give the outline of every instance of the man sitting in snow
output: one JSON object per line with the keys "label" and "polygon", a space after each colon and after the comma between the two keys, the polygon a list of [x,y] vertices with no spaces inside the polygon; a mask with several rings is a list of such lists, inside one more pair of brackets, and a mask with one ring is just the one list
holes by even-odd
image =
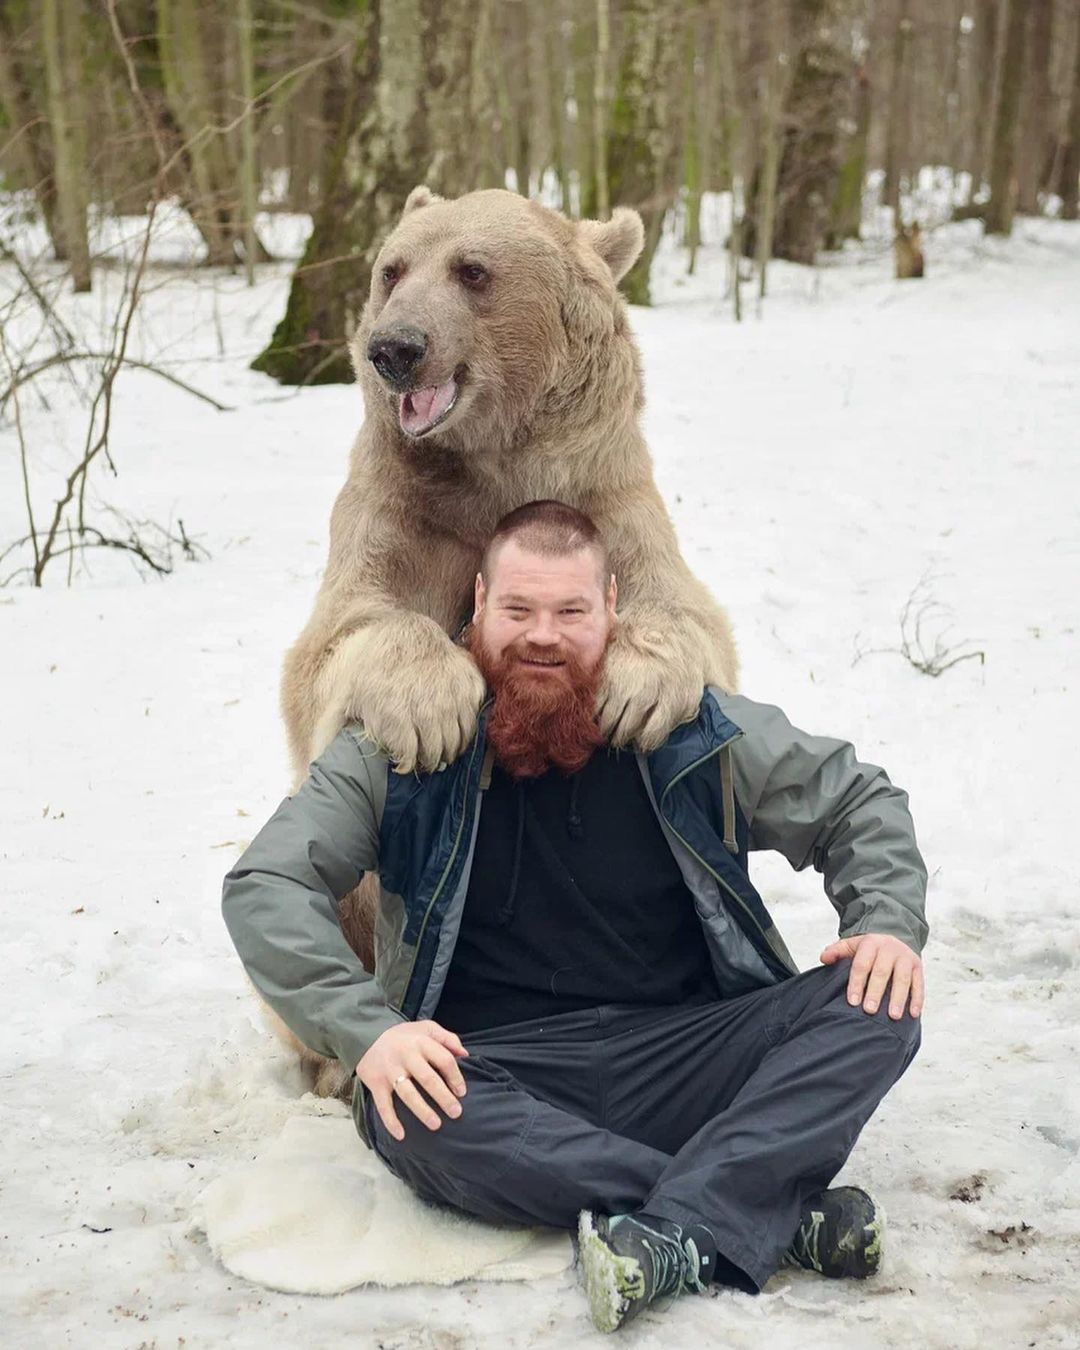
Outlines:
{"label": "man sitting in snow", "polygon": [[[757,1292],[784,1260],[830,1276],[870,1276],[880,1265],[883,1215],[862,1189],[828,1188],[874,1108],[914,1057],[920,1041],[925,876],[904,794],[844,743],[801,733],[777,709],[707,689],[697,716],[650,756],[607,749],[593,719],[597,681],[616,616],[616,585],[593,523],[559,502],[524,506],[501,522],[481,564],[468,643],[492,691],[475,741],[457,763],[431,776],[398,776],[358,725],[342,731],[225,879],[223,915],[251,979],[304,1044],[356,1067],[352,1109],[359,1130],[387,1166],[422,1195],[489,1220],[576,1228],[589,1306],[597,1327],[612,1331],[658,1298],[719,1283]],[[799,974],[747,873],[747,851],[766,848],[823,872],[842,935],[821,953],[821,966]],[[335,902],[375,868],[382,882],[375,976],[365,970],[340,933]]]}

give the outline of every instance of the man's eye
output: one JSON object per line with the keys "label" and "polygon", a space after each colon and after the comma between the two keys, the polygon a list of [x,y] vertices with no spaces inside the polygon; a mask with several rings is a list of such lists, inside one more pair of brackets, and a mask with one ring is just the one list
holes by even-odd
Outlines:
{"label": "man's eye", "polygon": [[490,279],[490,274],[482,265],[473,263],[465,263],[458,268],[458,276],[466,284],[472,287],[480,287],[486,284]]}
{"label": "man's eye", "polygon": [[565,608],[560,612],[565,615],[580,615],[584,611],[579,608]]}

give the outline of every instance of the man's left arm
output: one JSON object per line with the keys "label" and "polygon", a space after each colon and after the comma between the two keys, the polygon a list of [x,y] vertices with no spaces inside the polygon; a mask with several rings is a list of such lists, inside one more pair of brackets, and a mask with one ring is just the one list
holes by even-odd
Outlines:
{"label": "man's left arm", "polygon": [[899,1019],[910,999],[912,1016],[920,1014],[923,1002],[922,950],[929,932],[925,916],[926,868],[918,849],[906,793],[892,784],[883,769],[860,761],[849,742],[810,735],[793,726],[779,709],[737,696],[721,698],[722,709],[745,733],[732,748],[736,795],[749,827],[751,848],[778,850],[799,871],[811,864],[824,876],[826,891],[840,917],[839,940],[825,948],[820,958],[826,965],[850,956],[849,999],[875,1012],[891,979],[889,1014]]}

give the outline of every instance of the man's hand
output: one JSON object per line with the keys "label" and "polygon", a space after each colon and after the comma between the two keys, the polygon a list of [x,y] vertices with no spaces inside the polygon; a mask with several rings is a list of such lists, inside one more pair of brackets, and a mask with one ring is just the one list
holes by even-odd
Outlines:
{"label": "man's hand", "polygon": [[912,1017],[919,1017],[924,1003],[924,985],[921,959],[901,940],[891,936],[871,934],[862,934],[834,942],[823,950],[819,959],[824,964],[832,964],[841,959],[853,958],[848,984],[848,999],[853,1006],[862,1002],[864,1011],[871,1014],[877,1011],[887,985],[892,981],[889,1002],[889,1016],[896,1021],[902,1017],[910,994],[910,1012]]}
{"label": "man's hand", "polygon": [[465,1095],[466,1086],[457,1064],[457,1058],[469,1055],[459,1038],[432,1020],[405,1022],[382,1033],[356,1066],[356,1074],[371,1093],[382,1122],[390,1134],[400,1142],[404,1137],[404,1129],[395,1113],[394,1094],[429,1130],[439,1129],[441,1121],[428,1099],[453,1118],[460,1116],[462,1108],[457,1098]]}

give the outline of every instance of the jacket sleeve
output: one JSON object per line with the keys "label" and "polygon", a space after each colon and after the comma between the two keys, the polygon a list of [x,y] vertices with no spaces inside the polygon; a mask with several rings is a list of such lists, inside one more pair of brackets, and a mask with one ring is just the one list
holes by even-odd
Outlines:
{"label": "jacket sleeve", "polygon": [[305,1045],[352,1068],[383,1031],[403,1020],[386,1006],[383,991],[346,942],[338,918],[338,903],[378,861],[379,822],[384,792],[385,761],[346,728],[311,767],[308,778],[294,796],[285,799],[224,880],[222,907],[224,921],[251,980],[263,998]]}
{"label": "jacket sleeve", "polygon": [[895,936],[919,953],[929,934],[925,916],[926,868],[918,849],[906,793],[893,785],[882,768],[859,761],[849,742],[809,735],[793,726],[779,709],[736,696],[722,699],[723,710],[745,734],[732,747],[736,797],[748,824],[750,848],[780,851],[797,870],[812,864],[824,877],[827,894],[839,914],[841,938],[869,932]]}

